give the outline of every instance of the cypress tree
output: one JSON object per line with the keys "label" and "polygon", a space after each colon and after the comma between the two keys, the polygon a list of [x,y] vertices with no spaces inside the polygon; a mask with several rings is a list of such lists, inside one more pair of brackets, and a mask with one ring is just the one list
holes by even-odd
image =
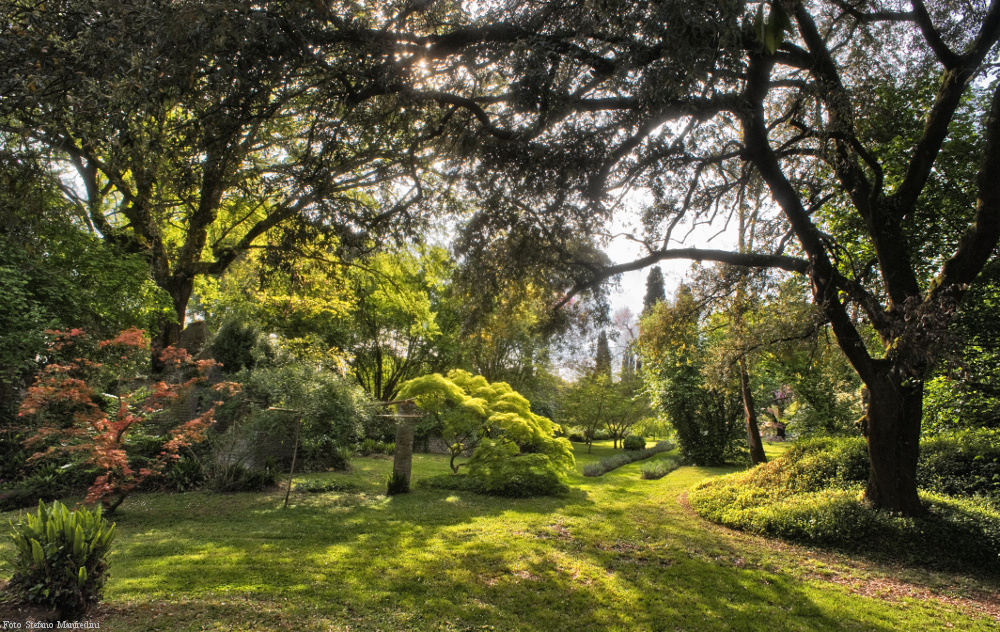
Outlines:
{"label": "cypress tree", "polygon": [[650,271],[647,277],[646,284],[646,292],[643,301],[643,307],[642,314],[644,315],[650,312],[655,305],[655,303],[666,300],[664,280],[661,269],[655,265]]}

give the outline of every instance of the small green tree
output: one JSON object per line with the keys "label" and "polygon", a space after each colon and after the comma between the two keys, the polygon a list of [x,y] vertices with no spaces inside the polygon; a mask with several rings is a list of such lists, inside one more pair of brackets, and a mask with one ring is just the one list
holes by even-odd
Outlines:
{"label": "small green tree", "polygon": [[673,303],[659,303],[643,321],[643,332],[640,343],[644,359],[644,377],[655,404],[667,417],[677,432],[677,438],[684,458],[698,465],[720,465],[725,462],[744,461],[747,453],[740,396],[737,390],[727,390],[716,385],[709,385],[704,374],[704,343],[700,328],[700,310],[687,287],[682,287]]}
{"label": "small green tree", "polygon": [[455,458],[472,448],[472,455],[469,461],[470,477],[480,479],[486,491],[497,491],[509,495],[509,485],[520,477],[525,483],[539,477],[560,481],[567,470],[576,465],[568,439],[555,437],[556,426],[550,419],[531,413],[530,402],[504,382],[489,383],[485,378],[460,370],[452,370],[446,377],[439,374],[426,375],[405,383],[400,390],[400,398],[416,400],[417,406],[438,418],[446,441],[450,446],[452,469],[457,473],[462,464],[455,464]]}

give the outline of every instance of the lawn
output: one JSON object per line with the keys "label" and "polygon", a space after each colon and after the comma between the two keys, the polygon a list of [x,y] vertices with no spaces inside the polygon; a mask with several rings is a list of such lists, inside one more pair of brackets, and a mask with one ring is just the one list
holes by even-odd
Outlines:
{"label": "lawn", "polygon": [[[116,518],[119,533],[110,561],[113,575],[98,619],[105,630],[516,630],[550,632],[561,630],[811,630],[995,630],[996,620],[973,609],[981,603],[961,599],[997,590],[994,581],[894,568],[769,541],[709,525],[685,507],[683,491],[705,477],[723,474],[731,469],[684,467],[655,482],[639,480],[640,461],[597,478],[572,477],[573,491],[567,498],[507,500],[419,487],[419,479],[449,471],[447,456],[415,455],[413,494],[388,498],[382,494],[391,459],[355,457],[349,474],[308,474],[295,480],[337,480],[359,485],[363,493],[292,494],[291,507],[282,509],[284,490],[258,494],[219,495],[204,493],[139,495],[125,502]],[[614,453],[609,445],[598,443],[591,454],[576,443],[578,466]],[[10,565],[0,564],[0,578],[10,575]],[[772,456],[785,446],[768,446]]]}

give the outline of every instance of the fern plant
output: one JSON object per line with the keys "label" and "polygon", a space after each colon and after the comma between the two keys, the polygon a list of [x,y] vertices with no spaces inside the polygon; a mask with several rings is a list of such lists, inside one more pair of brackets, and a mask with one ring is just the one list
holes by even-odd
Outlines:
{"label": "fern plant", "polygon": [[43,606],[57,612],[61,618],[72,618],[83,614],[100,599],[108,575],[106,558],[115,534],[115,526],[102,518],[100,507],[94,513],[82,508],[71,511],[56,500],[49,511],[40,501],[37,515],[29,514],[18,524],[10,523],[13,530],[11,536],[15,544],[15,554],[10,560],[15,571],[8,588],[19,602]]}

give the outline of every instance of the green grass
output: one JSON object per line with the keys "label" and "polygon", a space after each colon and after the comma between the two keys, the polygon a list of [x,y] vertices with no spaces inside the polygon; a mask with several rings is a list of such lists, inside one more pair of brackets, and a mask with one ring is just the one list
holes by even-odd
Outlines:
{"label": "green grass", "polygon": [[[136,495],[121,507],[101,628],[122,632],[149,630],[517,630],[541,632],[603,630],[820,630],[993,630],[996,622],[985,618],[973,619],[959,606],[904,597],[894,602],[854,594],[857,582],[878,581],[888,573],[949,593],[996,587],[984,581],[855,563],[715,527],[694,516],[679,500],[689,486],[734,469],[682,467],[658,481],[640,481],[638,462],[594,479],[579,475],[583,465],[614,453],[609,445],[596,444],[591,455],[577,444],[578,473],[572,477],[573,490],[567,497],[512,500],[419,487],[419,479],[450,471],[445,456],[414,455],[414,493],[385,498],[384,484],[392,463],[388,458],[354,458],[351,473],[296,476],[296,482],[325,481],[356,485],[359,493],[292,493],[291,506],[282,510],[284,490],[257,494],[220,495],[201,493]],[[3,564],[0,577],[10,574],[10,565]]]}

